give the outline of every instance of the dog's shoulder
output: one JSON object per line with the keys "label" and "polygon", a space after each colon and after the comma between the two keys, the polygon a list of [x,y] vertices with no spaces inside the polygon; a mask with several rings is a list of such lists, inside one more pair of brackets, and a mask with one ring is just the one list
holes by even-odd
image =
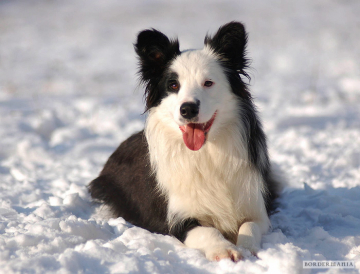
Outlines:
{"label": "dog's shoulder", "polygon": [[120,145],[110,157],[104,167],[99,176],[89,184],[89,191],[93,199],[97,200],[104,203],[110,207],[114,217],[122,217],[131,223],[145,228],[150,231],[164,234],[168,233],[166,223],[166,199],[158,192],[156,179],[151,170],[147,143],[143,131],[133,135],[123,142]]}
{"label": "dog's shoulder", "polygon": [[124,176],[123,170],[129,168],[134,169],[141,169],[142,172],[147,172],[143,167],[144,165],[148,167],[147,163],[149,159],[148,152],[148,147],[146,139],[143,130],[139,132],[134,134],[120,144],[120,145],[113,153],[109,158],[102,171],[100,175],[109,174],[120,174]]}

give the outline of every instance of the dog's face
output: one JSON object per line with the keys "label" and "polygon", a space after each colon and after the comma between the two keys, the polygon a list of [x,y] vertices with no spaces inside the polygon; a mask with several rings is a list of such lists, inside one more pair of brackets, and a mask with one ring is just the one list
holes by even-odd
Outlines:
{"label": "dog's face", "polygon": [[215,137],[216,133],[235,116],[239,105],[238,98],[245,98],[249,96],[239,74],[244,72],[246,61],[244,54],[246,42],[246,35],[243,25],[239,23],[230,23],[220,28],[213,38],[205,37],[205,47],[200,50],[190,50],[180,53],[178,41],[171,41],[163,34],[155,30],[146,30],[140,33],[135,48],[140,58],[140,73],[142,81],[146,84],[146,106],[148,110],[154,107],[161,108],[164,119],[168,118],[173,127],[189,149],[198,150],[202,147],[209,136]]}

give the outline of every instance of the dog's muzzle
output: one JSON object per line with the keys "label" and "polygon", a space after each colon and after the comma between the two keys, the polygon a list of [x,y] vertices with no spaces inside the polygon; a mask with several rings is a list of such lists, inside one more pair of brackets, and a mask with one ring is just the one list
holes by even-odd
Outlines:
{"label": "dog's muzzle", "polygon": [[191,120],[198,116],[199,112],[199,103],[188,102],[184,102],[180,107],[180,113],[183,118],[187,120]]}

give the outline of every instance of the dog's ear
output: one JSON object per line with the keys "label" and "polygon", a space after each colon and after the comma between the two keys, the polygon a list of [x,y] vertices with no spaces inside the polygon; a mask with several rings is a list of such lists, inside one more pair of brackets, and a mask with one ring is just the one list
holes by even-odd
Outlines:
{"label": "dog's ear", "polygon": [[168,62],[180,53],[178,40],[169,40],[167,36],[160,32],[154,29],[146,30],[139,33],[136,44],[134,46],[135,50],[139,57],[139,63],[140,67],[139,70],[140,76],[142,81],[146,83],[149,81],[160,77],[165,69]]}
{"label": "dog's ear", "polygon": [[220,27],[216,34],[212,37],[206,35],[204,43],[212,49],[219,55],[220,59],[224,65],[241,73],[242,74],[247,75],[244,70],[247,67],[248,61],[245,56],[246,54],[247,34],[245,30],[244,25],[238,22],[231,22],[227,24]]}
{"label": "dog's ear", "polygon": [[145,91],[146,108],[145,111],[149,110],[152,107],[157,105],[161,99],[162,93],[158,85],[161,78],[170,61],[178,55],[180,54],[179,45],[178,40],[170,40],[162,33],[154,29],[146,30],[139,33],[136,44],[133,45],[139,58],[139,73],[141,82],[146,86]]}

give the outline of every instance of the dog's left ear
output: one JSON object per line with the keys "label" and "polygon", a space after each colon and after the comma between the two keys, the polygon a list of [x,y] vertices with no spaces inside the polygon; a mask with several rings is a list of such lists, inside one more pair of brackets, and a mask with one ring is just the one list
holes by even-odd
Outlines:
{"label": "dog's left ear", "polygon": [[245,30],[244,25],[238,22],[231,22],[227,24],[220,27],[216,34],[212,37],[206,36],[204,43],[212,49],[219,55],[221,61],[227,66],[243,74],[247,74],[243,71],[247,66],[248,61],[245,56],[246,52],[247,34]]}

